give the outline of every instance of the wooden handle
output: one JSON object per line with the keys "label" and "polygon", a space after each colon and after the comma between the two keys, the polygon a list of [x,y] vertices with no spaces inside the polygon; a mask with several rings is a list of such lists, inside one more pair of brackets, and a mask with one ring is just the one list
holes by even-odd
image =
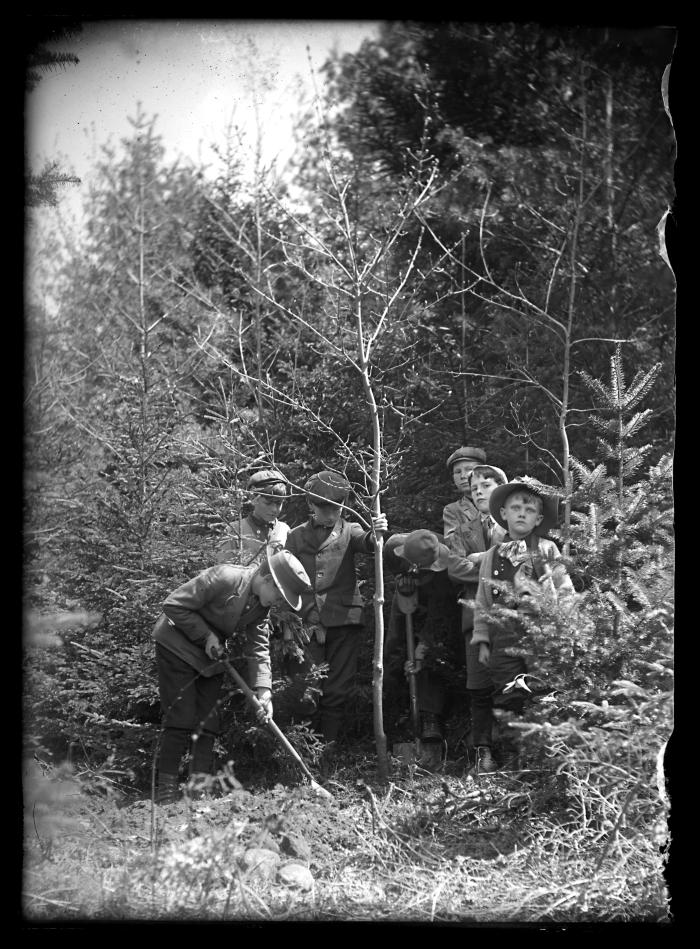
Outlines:
{"label": "wooden handle", "polygon": [[[418,702],[416,680],[416,672],[411,672],[408,681],[409,686],[410,708],[410,716],[414,732],[414,737],[418,740],[420,732],[420,715],[418,706]],[[411,613],[405,614],[406,632],[407,656],[412,665],[415,663],[415,645],[413,631],[413,621]]]}
{"label": "wooden handle", "polygon": [[[244,693],[257,712],[263,710],[262,704],[257,697],[254,692],[230,662],[228,659],[222,657],[221,660],[226,669]],[[266,724],[289,753],[294,758],[311,781],[316,784],[315,780],[303,760],[277,725],[272,719],[267,719]]]}

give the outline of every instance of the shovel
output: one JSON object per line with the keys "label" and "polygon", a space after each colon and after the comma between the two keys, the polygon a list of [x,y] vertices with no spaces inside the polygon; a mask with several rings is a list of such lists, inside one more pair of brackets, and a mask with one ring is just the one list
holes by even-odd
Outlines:
{"label": "shovel", "polygon": [[[317,782],[300,756],[280,729],[272,719],[268,719],[266,723],[268,727],[285,749],[294,759],[309,779],[312,789],[318,795],[327,799],[333,800],[332,795]],[[256,712],[263,711],[263,707],[256,695],[226,657],[222,655],[218,657],[224,666],[246,697]]]}
{"label": "shovel", "polygon": [[[415,742],[401,742],[394,746],[394,754],[408,764],[414,763],[420,755],[420,717],[417,694],[416,673],[412,672],[408,677],[409,693],[410,717]],[[414,584],[405,583],[404,588],[407,592],[403,593],[398,591],[396,595],[397,605],[405,619],[407,658],[413,664],[415,660],[415,644],[413,626],[413,616],[418,604],[418,596]]]}

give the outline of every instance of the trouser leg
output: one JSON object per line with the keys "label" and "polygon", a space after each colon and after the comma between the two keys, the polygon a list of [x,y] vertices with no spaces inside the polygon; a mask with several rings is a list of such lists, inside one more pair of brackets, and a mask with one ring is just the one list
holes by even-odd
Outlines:
{"label": "trouser leg", "polygon": [[491,746],[493,738],[493,711],[492,688],[468,690],[471,704],[472,738],[471,745],[476,746],[484,745]]}
{"label": "trouser leg", "polygon": [[447,698],[444,680],[431,670],[421,670],[416,676],[416,686],[419,712],[440,716],[444,714]]}
{"label": "trouser leg", "polygon": [[221,724],[219,710],[219,699],[223,683],[223,674],[209,677],[200,677],[196,683],[196,713],[198,724],[192,736],[192,758],[190,768],[190,773],[209,774],[213,771],[214,759],[214,743],[221,730]]}
{"label": "trouser leg", "polygon": [[323,681],[323,690],[319,705],[321,730],[326,741],[335,741],[338,737],[346,703],[356,675],[360,641],[361,627],[357,626],[330,627],[326,632],[325,659],[329,666],[327,678]]}
{"label": "trouser leg", "polygon": [[479,644],[470,643],[471,630],[467,634],[466,651],[467,691],[470,699],[471,719],[472,724],[471,733],[471,743],[474,747],[481,745],[491,746],[493,738],[493,697],[494,687],[489,668],[479,662]]}
{"label": "trouser leg", "polygon": [[190,731],[186,729],[171,728],[167,727],[161,732],[158,762],[158,775],[168,774],[178,775],[181,761],[187,749],[190,737]]}
{"label": "trouser leg", "polygon": [[159,759],[159,769],[176,774],[190,736],[193,740],[193,755],[196,759],[196,766],[192,770],[211,770],[213,762],[213,746],[215,737],[220,731],[218,700],[223,682],[223,674],[205,678],[175,654],[160,644],[156,644],[156,653],[163,726]]}
{"label": "trouser leg", "polygon": [[493,637],[493,646],[490,664],[490,673],[493,684],[493,701],[494,707],[509,710],[521,714],[525,703],[522,692],[514,690],[504,694],[503,687],[518,676],[527,672],[527,666],[523,656],[509,655],[506,650],[519,645],[520,639],[517,629],[497,630]]}

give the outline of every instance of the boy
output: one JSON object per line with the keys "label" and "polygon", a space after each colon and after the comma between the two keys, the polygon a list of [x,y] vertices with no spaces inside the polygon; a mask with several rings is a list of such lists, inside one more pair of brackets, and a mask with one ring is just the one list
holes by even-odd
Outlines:
{"label": "boy", "polygon": [[304,486],[310,515],[306,522],[290,531],[287,540],[287,549],[299,559],[311,580],[312,590],[303,593],[301,612],[305,628],[310,638],[305,648],[306,658],[297,670],[302,676],[314,665],[328,662],[328,672],[319,701],[317,717],[326,746],[323,759],[329,763],[337,752],[337,740],[345,706],[356,672],[361,636],[364,630],[363,615],[364,604],[358,585],[355,567],[355,555],[374,553],[373,533],[386,533],[387,521],[383,514],[371,517],[373,530],[365,531],[359,524],[349,522],[342,517],[343,506],[347,506],[351,486],[344,476],[325,469],[313,475]]}
{"label": "boy", "polygon": [[[412,599],[416,611],[412,613],[415,630],[415,649],[413,666],[408,659],[402,667],[406,677],[415,674],[418,711],[420,719],[420,741],[430,746],[443,740],[443,722],[448,703],[449,683],[439,667],[439,653],[449,651],[458,637],[459,617],[455,601],[455,588],[447,576],[448,549],[436,533],[420,529],[407,534],[401,533],[390,536],[384,546],[385,568],[396,575],[395,593],[392,600],[385,649],[388,672],[394,664],[391,659],[406,654],[406,616],[401,608],[403,599],[409,607]],[[434,763],[428,748],[424,756],[427,763]]]}
{"label": "boy", "polygon": [[287,498],[289,483],[283,474],[273,469],[265,469],[253,473],[248,480],[247,487],[252,505],[252,510],[247,517],[239,522],[239,529],[220,546],[215,555],[215,563],[238,563],[249,565],[264,562],[266,545],[284,546],[290,527],[283,521],[279,520],[283,504]]}
{"label": "boy", "polygon": [[492,753],[493,706],[509,706],[515,710],[522,710],[523,697],[510,698],[503,693],[504,685],[527,672],[524,658],[508,655],[507,650],[517,645],[522,631],[520,619],[500,619],[493,614],[496,605],[514,607],[521,615],[538,613],[545,588],[562,604],[575,600],[574,588],[555,543],[543,536],[558,521],[558,500],[544,493],[537,481],[523,477],[495,487],[490,493],[489,510],[495,521],[508,532],[503,540],[486,552],[481,561],[471,641],[468,647],[468,672],[467,685],[472,704],[472,726],[478,772],[491,772],[498,768]]}
{"label": "boy", "polygon": [[298,560],[288,552],[270,550],[263,562],[248,566],[223,564],[208,568],[170,594],[163,603],[163,610],[153,629],[163,722],[158,762],[157,803],[170,803],[178,798],[178,776],[180,761],[192,736],[191,785],[204,783],[212,770],[214,741],[220,730],[218,699],[222,687],[224,667],[218,660],[225,640],[240,632],[245,636],[249,683],[265,709],[261,724],[272,716],[268,613],[271,607],[283,603],[295,610],[301,608],[301,594],[310,589],[309,578]]}
{"label": "boy", "polygon": [[[451,533],[446,542],[450,550],[447,573],[454,583],[461,584],[460,599],[467,601],[474,600],[477,589],[479,566],[485,554],[493,545],[502,541],[506,532],[495,520],[489,511],[489,501],[492,491],[498,486],[507,482],[507,476],[501,468],[488,465],[477,465],[472,470],[469,478],[471,499],[478,514],[472,520],[464,521]],[[470,634],[473,627],[473,609],[462,603],[462,631]]]}
{"label": "boy", "polygon": [[481,448],[461,447],[450,455],[446,463],[448,471],[451,473],[452,479],[461,496],[459,500],[448,504],[443,509],[443,533],[446,543],[449,536],[460,526],[474,519],[478,513],[472,501],[470,493],[470,479],[471,473],[475,466],[486,463],[486,452]]}

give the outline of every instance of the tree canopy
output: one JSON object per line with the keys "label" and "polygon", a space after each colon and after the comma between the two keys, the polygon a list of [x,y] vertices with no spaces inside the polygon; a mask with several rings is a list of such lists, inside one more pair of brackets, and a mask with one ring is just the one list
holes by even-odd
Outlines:
{"label": "tree canopy", "polygon": [[[299,121],[299,153],[284,183],[259,169],[252,187],[232,160],[214,182],[186,162],[166,163],[156,120],[138,111],[131,136],[103,153],[86,206],[86,231],[51,273],[50,306],[33,300],[27,312],[26,415],[26,599],[41,610],[79,602],[102,614],[101,637],[124,650],[125,674],[134,676],[104,715],[116,719],[157,714],[141,661],[159,605],[171,588],[210,563],[213,549],[243,505],[244,472],[258,463],[278,465],[298,488],[312,471],[328,466],[345,471],[358,494],[357,517],[380,503],[394,532],[423,527],[442,531],[441,509],[455,494],[444,461],[461,444],[480,445],[510,476],[530,474],[566,495],[568,533],[585,583],[587,565],[603,563],[608,573],[597,589],[601,629],[616,629],[642,602],[620,564],[618,543],[625,529],[643,576],[653,576],[653,557],[671,543],[658,522],[671,505],[663,486],[673,442],[674,277],[659,252],[658,224],[673,201],[673,137],[660,90],[673,39],[665,32],[550,28],[541,25],[391,22],[355,53],[328,59],[328,100]],[[643,389],[643,414],[626,418],[625,377]],[[286,513],[291,524],[304,519],[304,500],[297,490]],[[601,523],[609,534],[608,560],[599,547]],[[657,546],[643,553],[642,533]],[[637,510],[646,490],[650,506]]]}

